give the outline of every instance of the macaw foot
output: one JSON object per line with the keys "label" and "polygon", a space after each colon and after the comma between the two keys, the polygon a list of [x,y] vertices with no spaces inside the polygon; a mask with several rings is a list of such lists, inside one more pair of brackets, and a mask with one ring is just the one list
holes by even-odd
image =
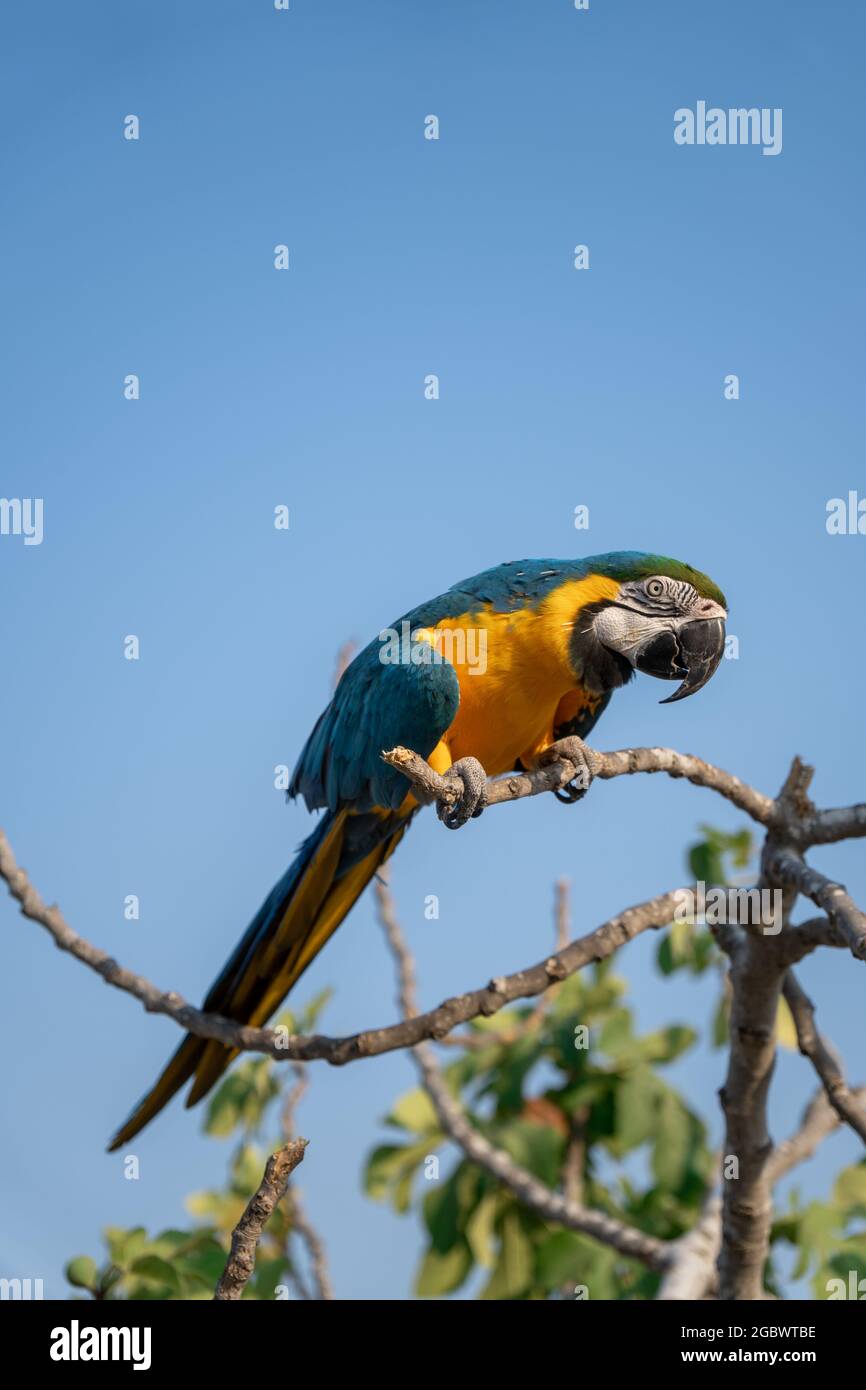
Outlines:
{"label": "macaw foot", "polygon": [[437,815],[448,829],[457,829],[466,824],[469,819],[480,815],[486,804],[486,789],[487,775],[484,768],[476,758],[468,756],[460,759],[452,765],[444,775],[444,780],[452,784],[460,793],[459,800],[450,805],[442,802],[437,803]]}
{"label": "macaw foot", "polygon": [[567,760],[573,764],[575,769],[574,776],[562,787],[553,789],[554,797],[566,804],[573,804],[584,797],[593,779],[593,773],[588,759],[586,745],[578,736],[568,736],[553,743],[542,753],[538,760],[539,765],[546,765],[552,762]]}

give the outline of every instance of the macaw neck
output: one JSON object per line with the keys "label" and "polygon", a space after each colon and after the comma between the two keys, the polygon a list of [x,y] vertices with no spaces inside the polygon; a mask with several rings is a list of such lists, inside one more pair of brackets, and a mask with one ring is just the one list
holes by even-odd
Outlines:
{"label": "macaw neck", "polygon": [[[583,613],[610,599],[618,590],[617,582],[596,575],[566,582],[539,602],[503,610],[489,604],[437,623],[435,642],[451,652],[460,687],[460,703],[454,722],[443,738],[451,759],[469,755],[477,757],[492,776],[508,770],[551,742],[560,704],[571,693],[592,701],[623,681],[622,673],[611,657],[609,670],[595,671],[603,660],[604,648],[593,654],[587,639],[579,654],[594,657],[587,667],[596,686],[589,688],[586,677],[579,677],[575,668],[574,626]],[[463,636],[467,653],[469,632],[475,633],[471,647],[479,660],[462,663],[454,657],[461,645],[451,639],[452,634]]]}

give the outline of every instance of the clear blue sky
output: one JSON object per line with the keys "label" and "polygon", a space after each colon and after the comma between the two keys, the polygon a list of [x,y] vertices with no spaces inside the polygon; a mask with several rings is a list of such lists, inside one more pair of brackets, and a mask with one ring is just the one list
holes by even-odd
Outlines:
{"label": "clear blue sky", "polygon": [[[600,747],[662,742],[702,754],[774,792],[795,752],[818,761],[815,793],[824,804],[863,799],[863,537],[825,534],[826,500],[866,486],[862,446],[863,13],[848,3],[593,3],[581,14],[567,1],[297,1],[283,14],[268,1],[102,4],[19,7],[2,20],[2,495],[45,498],[44,544],[0,537],[4,671],[1,823],[41,889],[80,931],[162,985],[198,999],[310,824],[273,789],[273,765],[292,762],[326,698],[336,650],[467,575],[506,559],[636,548],[671,554],[705,568],[727,592],[740,652],[695,699],[661,709],[659,684],[643,679],[617,697],[594,738]],[[179,1224],[184,1194],[220,1180],[228,1153],[177,1102],[138,1142],[143,1176],[132,1184],[103,1143],[177,1043],[177,1032],[64,957],[1,901],[4,1064],[0,1081],[0,1274],[45,1278],[47,1296],[63,1295],[62,1261],[98,1247],[103,1224]],[[599,785],[573,810],[543,798],[488,814],[456,835],[424,816],[394,859],[396,889],[428,1003],[534,961],[549,947],[552,881],[573,879],[577,931],[683,879],[682,849],[704,818],[733,828],[740,818],[701,790],[652,778]],[[359,1169],[392,1098],[414,1080],[410,1061],[394,1056],[337,1070],[317,1064],[300,1120],[312,1143],[302,1174],[311,1214],[328,1240],[339,1295],[405,1297],[420,1241],[414,1217],[398,1219],[360,1196]],[[326,1030],[345,1032],[394,1018],[392,973],[366,897],[306,977],[299,997],[333,984]],[[784,151],[675,146],[673,111],[697,103],[783,108]],[[822,1019],[861,1082],[863,967],[827,952],[801,970]],[[711,987],[658,977],[647,939],[620,956],[642,1023],[706,1020]],[[782,1057],[772,1094],[773,1134],[785,1135],[813,1083],[800,1057]],[[715,1127],[724,1055],[699,1051],[674,1073]],[[817,1195],[857,1145],[840,1135],[797,1180]],[[861,845],[814,855],[866,897]],[[273,270],[274,244],[289,244],[291,270]],[[574,244],[590,245],[591,269],[572,269]],[[121,138],[125,115],[141,117],[140,141]],[[425,894],[440,894],[441,920],[424,920]],[[575,505],[590,506],[590,532],[573,530]],[[128,893],[141,896],[141,921],[123,920]],[[292,509],[288,534],[271,525],[278,503]],[[127,633],[141,638],[140,662],[122,658]],[[725,374],[740,375],[741,399],[723,399]],[[126,374],[140,375],[141,400],[123,399]],[[441,399],[424,400],[426,374],[440,375]],[[427,114],[441,119],[439,142],[422,138]]]}

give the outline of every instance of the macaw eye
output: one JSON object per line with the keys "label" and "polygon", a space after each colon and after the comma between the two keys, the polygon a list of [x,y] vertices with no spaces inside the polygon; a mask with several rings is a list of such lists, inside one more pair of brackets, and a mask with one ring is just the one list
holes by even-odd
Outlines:
{"label": "macaw eye", "polygon": [[664,586],[661,580],[657,579],[652,579],[647,582],[646,591],[649,597],[658,598],[662,596],[664,592]]}

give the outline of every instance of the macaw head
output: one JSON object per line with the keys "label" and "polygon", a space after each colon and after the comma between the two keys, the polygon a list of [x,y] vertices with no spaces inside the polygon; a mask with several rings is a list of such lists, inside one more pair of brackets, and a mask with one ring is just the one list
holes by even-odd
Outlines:
{"label": "macaw head", "polygon": [[683,563],[662,556],[625,552],[589,561],[593,571],[619,583],[618,591],[613,596],[585,606],[572,630],[572,658],[584,682],[605,691],[626,683],[636,670],[665,680],[680,680],[680,687],[662,703],[675,702],[701,689],[713,675],[724,653],[727,607],[724,595],[707,576]]}

